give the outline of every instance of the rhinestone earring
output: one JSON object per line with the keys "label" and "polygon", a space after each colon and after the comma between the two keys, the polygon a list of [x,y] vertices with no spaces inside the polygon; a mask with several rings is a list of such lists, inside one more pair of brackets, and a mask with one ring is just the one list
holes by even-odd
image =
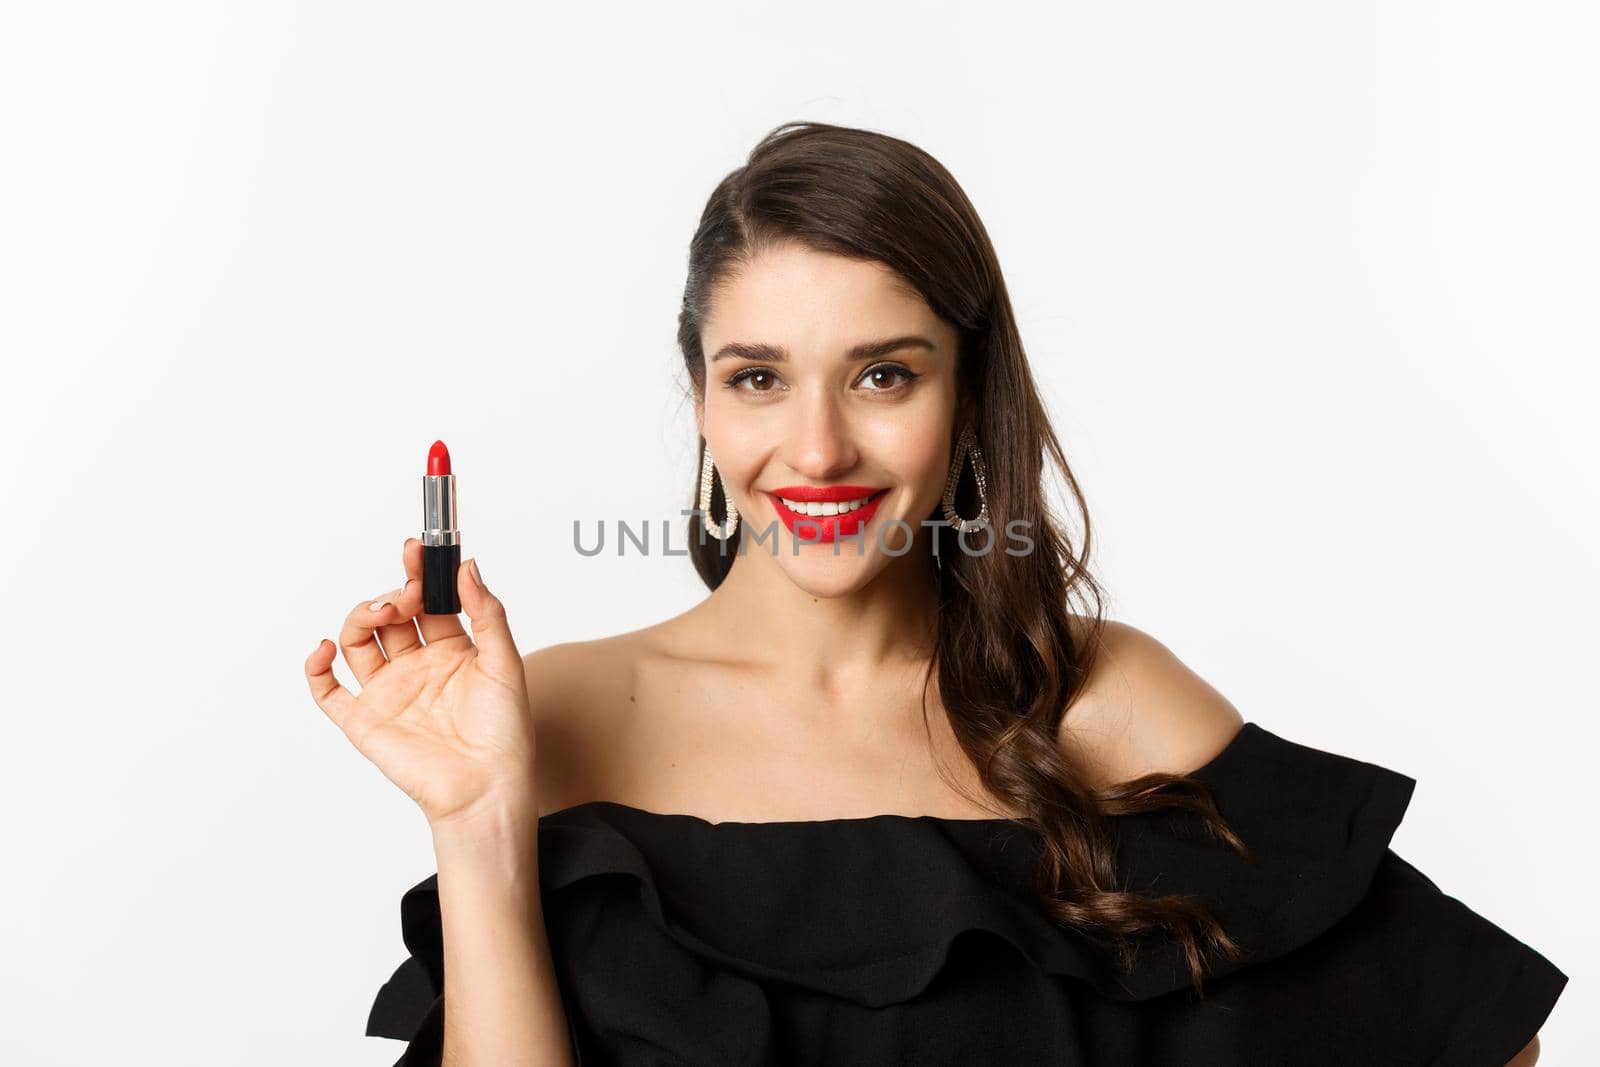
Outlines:
{"label": "rhinestone earring", "polygon": [[705,530],[720,540],[726,540],[732,536],[738,527],[739,514],[735,505],[724,484],[725,518],[722,524],[714,524],[711,513],[713,480],[716,474],[716,468],[709,450],[704,450],[701,470],[699,506]]}
{"label": "rhinestone earring", "polygon": [[[952,460],[944,492],[942,510],[948,523],[959,532],[970,532],[981,528],[989,522],[989,511],[986,496],[987,470],[972,426],[969,422],[961,432]],[[980,505],[979,514],[972,519],[964,519],[956,511],[955,502],[963,461],[970,454]]]}

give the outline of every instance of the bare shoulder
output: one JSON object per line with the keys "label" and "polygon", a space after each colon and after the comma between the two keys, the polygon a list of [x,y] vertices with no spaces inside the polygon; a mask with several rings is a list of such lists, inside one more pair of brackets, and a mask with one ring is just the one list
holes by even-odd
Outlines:
{"label": "bare shoulder", "polygon": [[1151,773],[1187,773],[1206,764],[1226,747],[1245,723],[1240,711],[1158,639],[1129,624],[1105,620],[1087,681],[1062,718],[1060,739],[1065,755],[1090,788],[1100,789]]}
{"label": "bare shoulder", "polygon": [[595,770],[596,738],[603,738],[627,699],[637,634],[631,633],[598,639],[564,642],[543,647],[522,656],[535,732],[536,770],[540,815],[559,810],[587,795]]}

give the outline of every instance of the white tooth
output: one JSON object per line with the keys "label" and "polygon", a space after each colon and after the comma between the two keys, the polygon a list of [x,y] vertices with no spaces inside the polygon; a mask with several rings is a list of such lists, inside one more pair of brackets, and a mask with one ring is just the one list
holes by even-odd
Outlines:
{"label": "white tooth", "polygon": [[820,517],[844,514],[859,509],[869,502],[870,496],[842,502],[802,502],[779,497],[784,506],[799,514],[815,517]]}

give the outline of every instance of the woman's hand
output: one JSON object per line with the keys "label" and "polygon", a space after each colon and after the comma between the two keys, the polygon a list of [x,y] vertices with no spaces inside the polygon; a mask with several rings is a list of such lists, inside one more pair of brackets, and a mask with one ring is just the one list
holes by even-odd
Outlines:
{"label": "woman's hand", "polygon": [[536,820],[535,741],[523,664],[512,638],[501,601],[481,585],[474,558],[461,565],[457,577],[460,601],[472,624],[470,637],[455,615],[422,615],[422,543],[409,537],[402,552],[407,581],[404,588],[358,604],[346,619],[338,643],[361,689],[358,697],[341,685],[332,672],[335,647],[325,638],[304,664],[313,699],[363,755],[418,804],[435,830],[478,818],[503,818],[507,812]]}

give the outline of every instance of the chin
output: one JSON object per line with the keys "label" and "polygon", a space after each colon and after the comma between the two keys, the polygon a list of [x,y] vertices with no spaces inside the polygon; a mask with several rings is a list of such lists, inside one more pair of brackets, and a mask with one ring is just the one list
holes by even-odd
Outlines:
{"label": "chin", "polygon": [[[854,593],[866,585],[879,572],[881,560],[871,555],[853,557],[854,545],[842,545],[839,557],[833,557],[831,548],[826,545],[802,547],[800,556],[780,559],[779,566],[796,586],[811,596],[830,599]],[[815,554],[814,559],[806,559],[809,554]]]}

